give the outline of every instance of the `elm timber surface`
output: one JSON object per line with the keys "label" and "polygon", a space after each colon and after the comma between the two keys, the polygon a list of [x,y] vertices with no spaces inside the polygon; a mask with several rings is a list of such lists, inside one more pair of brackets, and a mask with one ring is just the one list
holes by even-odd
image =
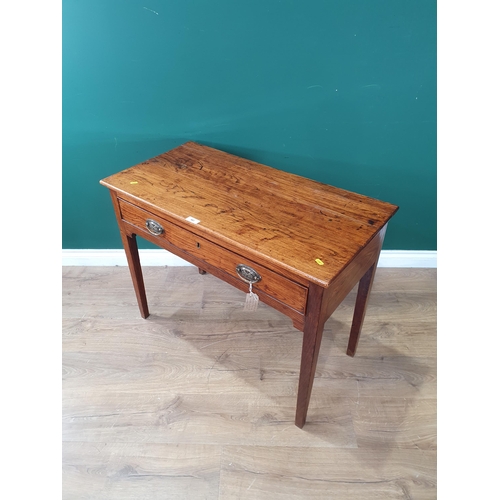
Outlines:
{"label": "elm timber surface", "polygon": [[[398,208],[394,205],[317,182],[192,142],[188,143],[102,180],[101,183],[126,199],[201,236],[210,235],[237,251],[247,252],[264,261],[270,268],[284,272],[291,271],[293,277],[327,286],[332,280],[388,221]],[[200,220],[198,225],[186,221],[187,216]],[[323,267],[316,263],[316,258],[322,259]]]}
{"label": "elm timber surface", "polygon": [[239,499],[372,499],[425,500],[436,499],[436,269],[379,269],[371,291],[369,314],[365,316],[365,333],[354,358],[345,355],[357,290],[352,290],[325,323],[307,425],[301,430],[294,425],[294,410],[303,334],[293,328],[286,316],[262,303],[256,313],[243,312],[244,293],[209,274],[201,276],[197,267],[146,267],[142,269],[152,313],[146,322],[141,317],[127,267],[64,267],[62,279],[62,439],[63,499],[127,500],[160,498],[200,500]]}
{"label": "elm timber surface", "polygon": [[138,235],[179,256],[192,264],[243,291],[248,291],[248,285],[237,268],[239,263],[260,276],[253,284],[253,290],[262,302],[276,309],[290,318],[295,328],[303,332],[303,345],[298,387],[295,424],[301,428],[305,425],[324,324],[353,287],[360,281],[359,292],[347,352],[351,357],[355,354],[376,269],[388,222],[397,210],[397,206],[288,173],[192,142],[188,143],[101,180],[101,184],[109,188],[139,307],[143,318],[147,318],[150,312],[143,280],[136,239]]}

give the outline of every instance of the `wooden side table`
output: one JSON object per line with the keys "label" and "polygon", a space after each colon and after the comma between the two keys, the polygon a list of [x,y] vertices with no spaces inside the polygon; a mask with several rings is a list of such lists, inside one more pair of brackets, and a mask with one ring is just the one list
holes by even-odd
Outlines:
{"label": "wooden side table", "polygon": [[305,424],[323,330],[325,322],[355,285],[359,285],[347,352],[352,357],[355,353],[388,221],[397,212],[397,206],[278,170],[192,142],[187,142],[179,147],[102,180],[101,184],[109,188],[142,318],[147,318],[149,314],[136,240],[138,235],[169,251],[245,292],[249,292],[250,285],[260,300],[291,318],[293,326],[304,333],[295,422],[300,429]]}

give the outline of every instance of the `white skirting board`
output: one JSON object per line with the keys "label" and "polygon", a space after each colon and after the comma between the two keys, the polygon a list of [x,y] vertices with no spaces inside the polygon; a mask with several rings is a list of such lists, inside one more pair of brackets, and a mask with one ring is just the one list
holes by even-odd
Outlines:
{"label": "white skirting board", "polygon": [[[127,266],[125,254],[123,249],[62,249],[62,266]],[[406,268],[437,268],[437,251],[386,250],[382,250],[377,267]],[[144,249],[139,251],[141,264],[143,266],[191,266],[191,264],[176,256],[162,249]]]}

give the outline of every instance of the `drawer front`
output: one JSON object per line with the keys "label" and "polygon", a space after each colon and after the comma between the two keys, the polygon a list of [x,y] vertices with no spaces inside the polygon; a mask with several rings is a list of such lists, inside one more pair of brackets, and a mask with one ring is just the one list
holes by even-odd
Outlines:
{"label": "drawer front", "polygon": [[158,239],[158,246],[164,240],[192,255],[243,281],[236,269],[239,265],[247,266],[258,273],[261,279],[256,283],[252,285],[254,291],[258,293],[259,290],[303,314],[305,310],[307,295],[307,288],[284,277],[248,259],[230,251],[210,241],[129,203],[119,199],[120,208],[122,219],[127,222]]}

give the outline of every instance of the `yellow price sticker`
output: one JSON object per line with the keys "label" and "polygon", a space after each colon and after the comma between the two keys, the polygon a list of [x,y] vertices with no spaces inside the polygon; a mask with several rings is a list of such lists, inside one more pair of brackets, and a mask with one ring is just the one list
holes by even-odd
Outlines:
{"label": "yellow price sticker", "polygon": [[131,181],[130,184],[138,184],[138,181]]}
{"label": "yellow price sticker", "polygon": [[317,264],[322,266],[323,265],[324,265],[323,261],[321,259],[317,258],[316,260],[315,258],[315,261]]}

